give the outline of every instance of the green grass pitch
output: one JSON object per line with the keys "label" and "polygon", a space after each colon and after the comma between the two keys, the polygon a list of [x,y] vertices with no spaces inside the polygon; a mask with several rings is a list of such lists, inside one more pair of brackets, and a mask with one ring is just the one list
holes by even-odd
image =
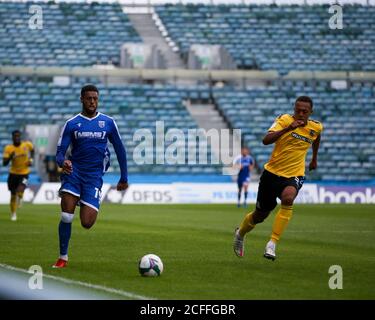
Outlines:
{"label": "green grass pitch", "polygon": [[[103,204],[97,222],[91,230],[85,230],[80,226],[78,213],[74,220],[70,245],[68,269],[57,270],[50,268],[58,256],[58,241],[57,228],[59,220],[59,206],[26,204],[19,210],[17,223],[9,220],[8,205],[0,205],[0,263],[24,269],[36,264],[40,265],[47,274],[104,286],[158,299],[352,299],[375,299],[375,205],[295,205],[293,217],[277,248],[277,258],[274,262],[263,258],[264,247],[269,237],[276,209],[264,223],[258,225],[247,237],[245,245],[245,256],[241,259],[235,256],[232,249],[233,231],[248,210],[230,205],[117,205]],[[144,278],[138,274],[138,259],[146,253],[158,254],[164,262],[164,273],[159,278]],[[328,272],[330,265],[341,265],[343,272],[343,289],[331,290],[327,284],[331,276]]]}

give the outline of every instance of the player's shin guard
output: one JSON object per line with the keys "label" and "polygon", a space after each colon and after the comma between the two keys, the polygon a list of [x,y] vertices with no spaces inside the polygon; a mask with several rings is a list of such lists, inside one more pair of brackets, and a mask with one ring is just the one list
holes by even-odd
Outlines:
{"label": "player's shin guard", "polygon": [[239,233],[239,235],[243,238],[246,234],[247,233],[251,231],[255,226],[253,219],[253,212],[251,212],[246,215],[240,226]]}
{"label": "player's shin guard", "polygon": [[291,206],[281,205],[281,207],[278,212],[275,218],[272,231],[271,240],[275,243],[280,240],[281,235],[286,228],[290,219],[291,219],[293,206]]}
{"label": "player's shin guard", "polygon": [[74,216],[74,214],[67,213],[65,212],[61,212],[61,221],[60,221],[58,230],[59,232],[60,257],[61,259],[67,260],[69,242],[71,235],[71,231],[72,223]]}
{"label": "player's shin guard", "polygon": [[10,206],[11,214],[16,213],[17,207],[17,195],[15,194],[11,194]]}

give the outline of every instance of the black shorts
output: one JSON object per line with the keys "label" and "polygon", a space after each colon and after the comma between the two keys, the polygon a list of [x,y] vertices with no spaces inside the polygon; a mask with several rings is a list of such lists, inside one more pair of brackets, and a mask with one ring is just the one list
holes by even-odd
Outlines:
{"label": "black shorts", "polygon": [[296,188],[297,192],[300,190],[305,180],[304,176],[293,177],[287,178],[276,175],[266,170],[264,170],[260,178],[257,197],[256,208],[260,211],[272,211],[277,205],[277,198],[281,198],[281,194],[287,186],[292,186]]}
{"label": "black shorts", "polygon": [[11,193],[15,193],[19,185],[22,184],[26,186],[27,186],[28,182],[28,175],[9,174],[7,182],[8,184],[8,188]]}

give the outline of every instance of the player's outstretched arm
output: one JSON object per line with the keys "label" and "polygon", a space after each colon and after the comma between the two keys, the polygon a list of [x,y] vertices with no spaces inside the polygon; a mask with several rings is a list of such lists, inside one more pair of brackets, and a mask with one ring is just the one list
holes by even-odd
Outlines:
{"label": "player's outstretched arm", "polygon": [[64,165],[65,167],[65,171],[70,167],[72,168],[72,165],[70,161],[68,162],[65,161],[65,155],[68,148],[71,142],[70,129],[69,124],[70,123],[66,122],[61,132],[60,137],[58,141],[56,155],[56,161],[59,167],[62,168],[64,173],[68,172],[64,172]]}
{"label": "player's outstretched arm", "polygon": [[318,151],[320,144],[320,134],[313,143],[312,146],[313,152],[312,159],[309,165],[309,171],[314,170],[316,169],[318,165],[317,164]]}
{"label": "player's outstretched arm", "polygon": [[268,145],[273,143],[277,141],[277,139],[281,137],[281,136],[289,131],[296,129],[298,127],[304,126],[305,123],[301,120],[295,120],[287,127],[277,131],[269,131],[263,139],[262,141],[264,145]]}
{"label": "player's outstretched arm", "polygon": [[126,190],[128,187],[128,179],[127,164],[127,160],[126,151],[121,139],[116,123],[113,120],[113,126],[110,136],[109,134],[109,139],[113,146],[120,166],[121,176],[119,182],[117,186],[117,190],[122,191],[122,190]]}
{"label": "player's outstretched arm", "polygon": [[30,151],[30,156],[28,162],[28,166],[32,166],[34,162],[35,151],[32,147]]}
{"label": "player's outstretched arm", "polygon": [[254,168],[255,166],[255,162],[253,159],[253,162],[249,165],[249,169],[251,172]]}

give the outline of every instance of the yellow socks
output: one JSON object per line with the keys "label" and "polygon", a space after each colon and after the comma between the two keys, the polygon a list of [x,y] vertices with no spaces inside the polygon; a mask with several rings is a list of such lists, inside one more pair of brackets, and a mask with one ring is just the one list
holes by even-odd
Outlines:
{"label": "yellow socks", "polygon": [[17,209],[17,195],[13,195],[12,193],[11,198],[10,205],[11,213],[15,213]]}
{"label": "yellow socks", "polygon": [[17,192],[17,195],[20,200],[22,200],[23,196],[24,193],[22,192]]}
{"label": "yellow socks", "polygon": [[281,207],[277,213],[276,217],[275,218],[272,231],[271,240],[275,243],[279,240],[281,235],[287,226],[288,223],[291,218],[292,214],[292,206],[289,206],[281,205]]}
{"label": "yellow socks", "polygon": [[21,192],[17,192],[17,204],[19,208],[22,203],[23,195],[25,193]]}
{"label": "yellow socks", "polygon": [[[271,240],[275,243],[279,240],[281,235],[286,228],[290,219],[291,219],[293,210],[293,206],[280,205],[281,207],[277,213],[273,224]],[[240,226],[239,230],[239,234],[242,238],[256,226],[253,220],[253,212],[246,215]]]}
{"label": "yellow socks", "polygon": [[244,237],[246,233],[250,232],[255,226],[252,215],[253,215],[253,212],[251,212],[246,215],[240,226],[239,233],[239,234],[242,238]]}

